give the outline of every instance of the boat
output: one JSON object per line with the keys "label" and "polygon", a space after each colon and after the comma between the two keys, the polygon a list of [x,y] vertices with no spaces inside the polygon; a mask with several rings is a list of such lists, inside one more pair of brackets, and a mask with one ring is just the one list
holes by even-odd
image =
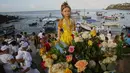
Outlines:
{"label": "boat", "polygon": [[30,27],[35,26],[37,26],[39,24],[37,22],[29,24]]}
{"label": "boat", "polygon": [[106,22],[105,21],[104,26],[119,26],[120,24],[116,22]]}
{"label": "boat", "polygon": [[12,34],[16,33],[15,32],[15,26],[13,25],[9,25],[11,26],[4,27],[0,27],[0,36]]}
{"label": "boat", "polygon": [[96,15],[99,16],[103,16],[103,12],[96,12]]}
{"label": "boat", "polygon": [[88,16],[82,16],[82,18],[83,20],[90,19],[92,18]]}
{"label": "boat", "polygon": [[89,23],[91,23],[98,22],[94,19],[87,19],[88,24]]}
{"label": "boat", "polygon": [[114,16],[104,16],[104,19],[107,20],[118,20],[118,17]]}
{"label": "boat", "polygon": [[56,30],[56,21],[51,21],[51,20],[47,22],[46,22],[44,26],[43,27],[46,33],[47,32],[52,32]]}
{"label": "boat", "polygon": [[43,18],[42,23],[43,21],[43,27],[47,22],[52,21],[57,21],[59,18],[55,16],[47,16]]}

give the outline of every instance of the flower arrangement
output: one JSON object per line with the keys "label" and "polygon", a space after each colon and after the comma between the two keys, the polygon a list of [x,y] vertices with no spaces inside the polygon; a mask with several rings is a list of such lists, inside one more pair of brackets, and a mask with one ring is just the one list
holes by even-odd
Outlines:
{"label": "flower arrangement", "polygon": [[[40,54],[43,60],[42,65],[44,67],[50,68],[49,69],[48,73],[103,73],[103,72],[105,73],[113,71],[114,73],[115,69],[116,63],[118,57],[117,52],[117,44],[111,41],[107,42],[105,42],[105,38],[103,34],[102,33],[99,37],[97,36],[95,31],[91,32],[89,32],[85,31],[87,32],[83,32],[77,33],[79,32],[73,32],[72,37],[73,37],[72,44],[68,45],[64,44],[66,43],[61,42],[51,45],[51,49],[48,51],[45,50],[45,48],[41,48],[40,50]],[[54,42],[49,42],[52,43]]]}

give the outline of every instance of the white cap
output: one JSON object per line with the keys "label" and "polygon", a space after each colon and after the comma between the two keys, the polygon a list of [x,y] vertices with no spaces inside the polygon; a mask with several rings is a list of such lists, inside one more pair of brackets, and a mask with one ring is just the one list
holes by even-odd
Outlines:
{"label": "white cap", "polygon": [[7,50],[9,47],[6,45],[5,45],[1,47],[1,51]]}
{"label": "white cap", "polygon": [[27,42],[23,42],[25,43],[22,43],[21,47],[27,47],[29,44]]}

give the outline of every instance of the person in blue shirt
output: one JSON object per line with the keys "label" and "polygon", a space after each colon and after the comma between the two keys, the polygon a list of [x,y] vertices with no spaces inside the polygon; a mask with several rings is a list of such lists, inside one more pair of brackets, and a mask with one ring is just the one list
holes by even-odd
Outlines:
{"label": "person in blue shirt", "polygon": [[128,34],[128,35],[125,39],[125,43],[129,45],[130,45],[130,34]]}

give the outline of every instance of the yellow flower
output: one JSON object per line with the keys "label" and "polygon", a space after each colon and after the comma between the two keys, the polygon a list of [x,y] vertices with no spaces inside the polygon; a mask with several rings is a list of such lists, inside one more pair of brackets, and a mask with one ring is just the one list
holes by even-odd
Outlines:
{"label": "yellow flower", "polygon": [[41,48],[39,52],[40,53],[40,57],[41,56],[45,54],[46,50],[45,48]]}
{"label": "yellow flower", "polygon": [[90,33],[92,37],[96,36],[96,30],[92,30]]}
{"label": "yellow flower", "polygon": [[91,47],[93,43],[90,39],[88,42],[89,47],[90,45]]}
{"label": "yellow flower", "polygon": [[72,71],[68,68],[67,67],[64,73],[72,73]]}
{"label": "yellow flower", "polygon": [[57,55],[55,54],[53,54],[51,55],[52,59],[56,60],[57,59]]}

